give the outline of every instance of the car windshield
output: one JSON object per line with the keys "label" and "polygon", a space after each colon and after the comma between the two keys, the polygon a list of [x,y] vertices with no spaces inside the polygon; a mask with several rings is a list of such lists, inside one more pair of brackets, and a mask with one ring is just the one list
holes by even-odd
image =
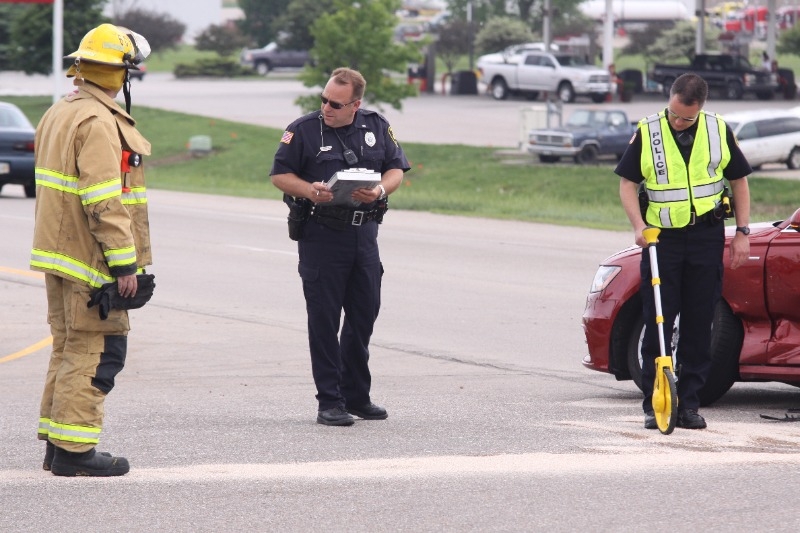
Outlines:
{"label": "car windshield", "polygon": [[582,58],[578,56],[564,55],[557,55],[556,57],[559,63],[563,66],[583,66],[587,65],[586,61]]}
{"label": "car windshield", "polygon": [[0,105],[0,128],[31,129],[33,126],[23,113],[19,110],[17,108],[4,105]]}
{"label": "car windshield", "polygon": [[597,127],[605,125],[609,113],[605,111],[583,110],[577,110],[572,113],[567,122],[567,125],[573,127]]}

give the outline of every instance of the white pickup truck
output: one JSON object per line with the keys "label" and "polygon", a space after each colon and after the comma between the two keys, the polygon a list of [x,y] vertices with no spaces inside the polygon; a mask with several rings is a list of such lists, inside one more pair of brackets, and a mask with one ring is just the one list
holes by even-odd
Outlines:
{"label": "white pickup truck", "polygon": [[580,57],[565,54],[531,51],[516,57],[511,62],[478,61],[477,66],[482,80],[486,83],[495,99],[501,100],[506,98],[511,94],[522,94],[536,99],[541,91],[557,94],[560,100],[566,103],[574,102],[576,96],[589,96],[596,104],[605,101],[609,93],[614,92],[614,85],[610,74],[607,70],[588,64]]}

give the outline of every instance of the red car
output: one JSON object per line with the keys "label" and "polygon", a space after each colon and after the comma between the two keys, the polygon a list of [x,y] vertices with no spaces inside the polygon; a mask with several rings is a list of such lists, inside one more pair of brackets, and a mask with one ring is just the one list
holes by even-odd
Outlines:
{"label": "red car", "polygon": [[[736,381],[775,381],[800,386],[800,208],[788,219],[780,222],[751,224],[750,259],[746,265],[735,270],[729,268],[729,246],[726,245],[722,298],[716,310],[712,326],[711,354],[713,363],[709,377],[700,394],[701,405],[709,405],[725,394]],[[632,379],[641,389],[641,341],[644,330],[639,292],[641,247],[631,247],[608,258],[600,265],[591,286],[582,320],[589,353],[583,360],[584,367],[613,374],[619,380]],[[680,352],[678,316],[671,337],[673,354]],[[729,245],[735,228],[727,227],[726,240]]]}

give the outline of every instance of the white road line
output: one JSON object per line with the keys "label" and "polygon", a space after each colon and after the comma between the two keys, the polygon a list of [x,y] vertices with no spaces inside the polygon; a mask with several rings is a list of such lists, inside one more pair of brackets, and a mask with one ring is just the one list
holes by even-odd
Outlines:
{"label": "white road line", "polygon": [[[640,453],[605,454],[556,454],[540,453],[486,456],[444,456],[278,464],[208,464],[179,467],[153,468],[133,468],[129,474],[119,479],[122,483],[183,482],[274,480],[320,481],[350,479],[395,479],[503,475],[600,474],[639,471],[643,472],[664,471],[680,468],[714,467],[741,464],[780,464],[800,467],[800,454],[781,454],[741,452],[660,451],[656,453],[651,450]],[[0,470],[0,486],[40,480],[49,474],[40,470]]]}

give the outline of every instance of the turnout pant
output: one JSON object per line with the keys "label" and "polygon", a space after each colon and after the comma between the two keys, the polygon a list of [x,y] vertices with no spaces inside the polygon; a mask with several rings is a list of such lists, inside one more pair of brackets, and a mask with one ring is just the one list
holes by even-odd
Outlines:
{"label": "turnout pant", "polygon": [[[308,318],[308,334],[313,374],[320,410],[349,405],[360,405],[370,402],[371,376],[368,365],[370,340],[380,307],[380,293],[383,270],[377,245],[378,224],[370,221],[359,226],[350,225],[342,231],[324,226],[312,218],[306,225],[304,237],[298,242],[299,258],[298,270],[302,279]],[[344,323],[340,322],[344,310]]]}
{"label": "turnout pant", "polygon": [[105,397],[114,386],[115,377],[123,368],[126,354],[129,325],[127,310],[112,310],[106,320],[100,320],[97,307],[88,308],[90,288],[84,284],[73,282],[51,274],[45,274],[48,308],[48,320],[53,338],[53,346],[41,403],[38,437],[70,452],[86,452],[98,443],[102,429]]}
{"label": "turnout pant", "polygon": [[[680,312],[677,364],[680,370],[677,388],[679,409],[699,409],[698,392],[704,385],[711,366],[710,347],[712,322],[716,306],[721,296],[723,267],[724,227],[722,223],[712,224],[700,223],[694,226],[677,229],[663,229],[659,235],[656,249],[661,284],[660,289],[664,321],[663,325],[667,355],[671,355],[670,348],[676,315]],[[640,293],[642,297],[645,332],[641,350],[642,358],[643,411],[653,410],[651,402],[655,375],[655,359],[660,353],[649,252],[642,250]]]}

